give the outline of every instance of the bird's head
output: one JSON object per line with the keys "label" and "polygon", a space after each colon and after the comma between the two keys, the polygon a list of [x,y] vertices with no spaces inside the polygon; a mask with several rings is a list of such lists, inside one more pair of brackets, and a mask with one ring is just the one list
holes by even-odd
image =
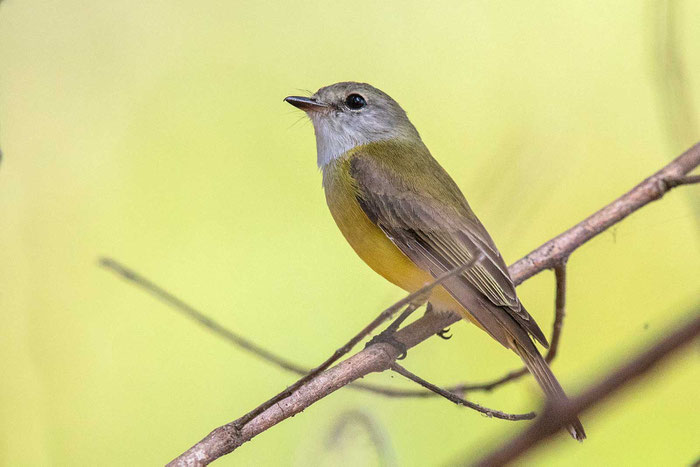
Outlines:
{"label": "bird's head", "polygon": [[420,140],[418,133],[399,104],[382,91],[366,83],[350,82],[340,82],[320,89],[310,97],[292,96],[286,97],[285,101],[306,112],[313,124],[317,141],[318,163],[321,167],[336,159],[355,147],[374,142],[392,140]]}

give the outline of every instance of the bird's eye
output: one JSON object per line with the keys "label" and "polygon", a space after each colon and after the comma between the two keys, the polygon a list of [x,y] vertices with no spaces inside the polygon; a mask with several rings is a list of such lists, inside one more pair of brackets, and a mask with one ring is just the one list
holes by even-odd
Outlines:
{"label": "bird's eye", "polygon": [[360,109],[366,105],[366,101],[361,95],[357,94],[350,94],[346,99],[345,103],[349,109],[356,110]]}

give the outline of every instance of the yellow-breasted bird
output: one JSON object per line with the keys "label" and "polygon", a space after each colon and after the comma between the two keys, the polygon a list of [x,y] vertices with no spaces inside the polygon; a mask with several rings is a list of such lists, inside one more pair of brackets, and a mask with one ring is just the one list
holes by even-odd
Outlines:
{"label": "yellow-breasted bird", "polygon": [[[410,292],[416,291],[435,277],[468,262],[481,253],[484,257],[476,265],[432,290],[428,301],[435,310],[454,311],[475,324],[504,346],[518,354],[549,398],[566,400],[565,393],[533,342],[531,336],[547,348],[548,343],[540,328],[518,299],[506,265],[489,234],[473,212],[457,185],[432,156],[402,108],[388,95],[368,84],[353,82],[342,82],[319,89],[312,97],[288,96],[287,102],[305,111],[313,123],[317,145],[317,162],[323,173],[323,185],[329,209],[340,230],[358,255],[375,271],[393,283]],[[577,419],[568,429],[575,439],[583,440],[586,433]]]}

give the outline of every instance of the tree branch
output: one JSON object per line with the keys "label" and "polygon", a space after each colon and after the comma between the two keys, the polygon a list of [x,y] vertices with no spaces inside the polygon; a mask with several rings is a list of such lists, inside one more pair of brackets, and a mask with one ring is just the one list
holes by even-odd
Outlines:
{"label": "tree branch", "polygon": [[[300,412],[315,402],[347,384],[372,372],[383,371],[389,368],[398,355],[397,349],[385,344],[377,344],[363,350],[334,367],[323,372],[287,397],[281,400],[254,418],[239,431],[234,422],[218,428],[170,463],[174,466],[205,465],[221,456],[231,452],[243,443],[287,418]],[[545,269],[553,268],[583,244],[643,206],[662,197],[676,182],[700,164],[700,142],[659,171],[639,184],[627,193],[573,227],[538,248],[511,266],[509,270],[514,282],[518,284]],[[396,338],[409,349],[458,320],[456,316],[433,313],[426,315],[398,332]]]}
{"label": "tree branch", "polygon": [[[670,333],[651,348],[641,353],[637,357],[610,373],[598,383],[590,387],[579,396],[564,404],[548,405],[543,413],[528,429],[505,444],[496,448],[492,453],[479,461],[476,465],[487,467],[502,466],[518,458],[541,442],[555,434],[573,420],[579,414],[601,403],[623,387],[645,374],[674,352],[689,344],[700,336],[700,308],[694,312],[693,318]],[[472,465],[472,460],[466,455],[460,465]]]}

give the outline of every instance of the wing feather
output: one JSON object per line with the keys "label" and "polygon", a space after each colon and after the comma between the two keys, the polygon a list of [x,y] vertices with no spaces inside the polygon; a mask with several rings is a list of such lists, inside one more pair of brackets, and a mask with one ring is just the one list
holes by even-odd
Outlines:
{"label": "wing feather", "polygon": [[[350,162],[351,175],[356,183],[358,202],[370,220],[376,224],[398,248],[419,266],[436,276],[467,262],[481,251],[485,258],[477,265],[444,285],[448,290],[496,340],[507,346],[513,337],[519,340],[527,339],[527,332],[544,345],[548,345],[545,336],[518,299],[506,265],[491,238],[462,197],[462,202],[446,202],[415,182],[410,186],[396,173],[372,157],[363,157],[362,153],[356,153]],[[451,184],[461,194],[447,174],[433,161],[439,169],[437,182]],[[509,332],[504,334],[504,326]]]}

